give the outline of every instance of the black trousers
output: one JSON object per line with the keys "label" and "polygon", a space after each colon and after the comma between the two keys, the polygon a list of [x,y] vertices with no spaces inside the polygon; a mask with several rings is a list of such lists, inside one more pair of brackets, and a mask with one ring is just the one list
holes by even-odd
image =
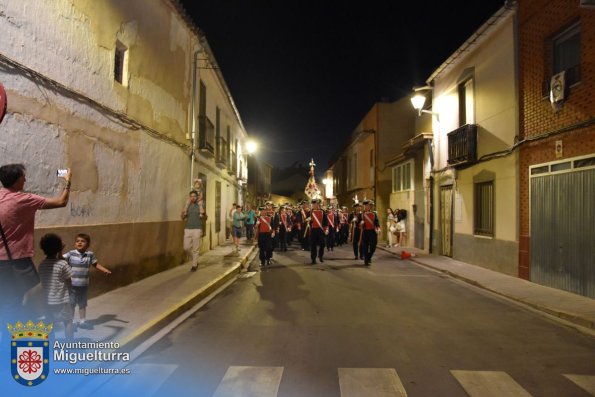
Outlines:
{"label": "black trousers", "polygon": [[259,233],[258,236],[259,258],[262,265],[265,265],[266,261],[270,260],[272,258],[273,244],[273,240],[270,233]]}
{"label": "black trousers", "polygon": [[329,227],[329,233],[326,237],[326,243],[327,247],[331,249],[335,247],[336,241],[336,230],[333,228]]}
{"label": "black trousers", "polygon": [[280,251],[287,251],[287,244],[288,234],[284,226],[281,226],[279,229],[279,235]]}
{"label": "black trousers", "polygon": [[362,238],[362,250],[364,255],[364,259],[365,263],[370,263],[373,255],[375,251],[377,243],[377,234],[375,230],[364,230]]}
{"label": "black trousers", "polygon": [[352,243],[354,255],[356,259],[359,258],[363,258],[363,250],[360,250],[360,246],[359,243],[361,231],[358,227],[353,232],[353,239]]}
{"label": "black trousers", "polygon": [[312,261],[315,261],[317,256],[322,261],[324,252],[325,244],[325,236],[324,232],[322,228],[311,228],[310,243],[310,249],[311,257]]}

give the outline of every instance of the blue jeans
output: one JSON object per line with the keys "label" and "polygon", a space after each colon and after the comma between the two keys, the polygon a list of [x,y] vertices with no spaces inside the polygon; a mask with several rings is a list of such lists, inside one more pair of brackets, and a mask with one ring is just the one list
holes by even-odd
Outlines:
{"label": "blue jeans", "polygon": [[252,240],[254,236],[254,224],[245,224],[246,230],[246,237],[248,240]]}

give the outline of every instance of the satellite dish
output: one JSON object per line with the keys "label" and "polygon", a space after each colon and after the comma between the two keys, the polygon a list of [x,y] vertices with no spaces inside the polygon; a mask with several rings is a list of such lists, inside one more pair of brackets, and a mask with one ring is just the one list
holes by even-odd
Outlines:
{"label": "satellite dish", "polygon": [[3,85],[0,82],[0,123],[1,123],[6,113],[7,107],[7,98],[5,90]]}

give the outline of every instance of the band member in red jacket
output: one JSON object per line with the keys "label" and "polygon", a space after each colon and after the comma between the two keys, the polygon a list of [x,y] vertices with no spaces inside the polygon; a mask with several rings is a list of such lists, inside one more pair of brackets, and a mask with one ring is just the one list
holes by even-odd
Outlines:
{"label": "band member in red jacket", "polygon": [[271,262],[273,247],[273,238],[278,226],[276,217],[272,210],[271,205],[272,203],[267,202],[266,206],[262,208],[256,222],[257,239],[259,250],[259,257],[261,266],[269,266]]}
{"label": "band member in red jacket", "polygon": [[279,229],[280,251],[287,251],[287,243],[289,236],[291,232],[292,224],[291,218],[287,211],[287,206],[282,206],[280,211],[279,218]]}
{"label": "band member in red jacket", "polygon": [[320,209],[320,199],[312,199],[312,209],[310,212],[310,248],[312,264],[316,264],[317,253],[321,263],[325,261],[323,259],[325,244],[325,237],[328,233],[328,222],[326,214],[324,210]]}
{"label": "band member in red jacket", "polygon": [[376,249],[378,232],[380,231],[380,226],[377,214],[372,209],[373,202],[366,200],[363,202],[364,206],[364,211],[362,214],[362,218],[360,222],[361,228],[360,242],[364,257],[364,262],[365,266],[370,266],[372,257]]}

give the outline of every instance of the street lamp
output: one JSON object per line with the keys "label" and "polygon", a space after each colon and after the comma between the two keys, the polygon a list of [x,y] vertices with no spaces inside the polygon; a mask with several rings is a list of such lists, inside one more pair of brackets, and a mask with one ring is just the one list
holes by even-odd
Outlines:
{"label": "street lamp", "polygon": [[438,113],[423,109],[426,100],[426,96],[421,92],[432,90],[432,87],[428,86],[424,86],[422,87],[414,87],[413,89],[416,93],[411,99],[412,106],[418,111],[418,116],[421,116],[422,113],[426,113],[430,114],[435,115],[438,120],[440,118]]}
{"label": "street lamp", "polygon": [[250,140],[246,142],[246,149],[248,154],[254,154],[256,151],[258,147],[258,145],[255,141],[251,140]]}

